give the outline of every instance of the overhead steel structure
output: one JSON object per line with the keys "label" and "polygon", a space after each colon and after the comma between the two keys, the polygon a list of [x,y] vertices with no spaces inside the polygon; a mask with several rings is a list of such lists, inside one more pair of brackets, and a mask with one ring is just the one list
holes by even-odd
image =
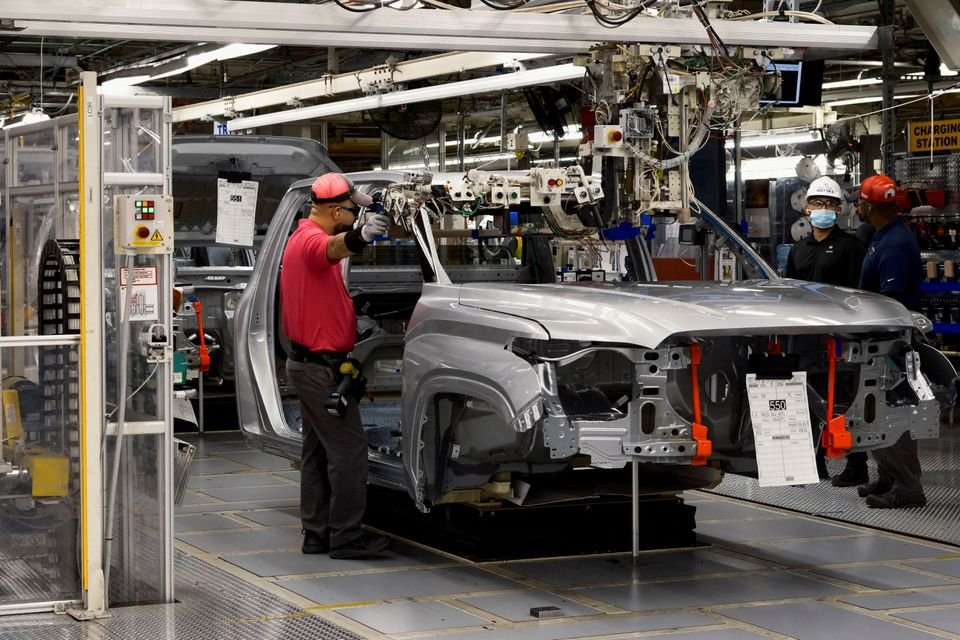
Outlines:
{"label": "overhead steel structure", "polygon": [[[0,0],[0,17],[14,21],[23,36],[91,37],[177,41],[351,47],[415,50],[456,50],[571,53],[584,51],[597,42],[711,44],[707,33],[698,20],[639,17],[613,30],[598,24],[591,15],[452,10],[430,10],[429,20],[423,18],[426,9],[407,11],[376,11],[359,14],[347,12],[336,6],[251,1],[207,0],[202,3],[176,0],[152,7],[133,0],[53,0],[42,3],[25,3],[20,0]],[[729,45],[864,50],[877,48],[877,28],[860,26],[717,20],[713,25],[718,36]]]}

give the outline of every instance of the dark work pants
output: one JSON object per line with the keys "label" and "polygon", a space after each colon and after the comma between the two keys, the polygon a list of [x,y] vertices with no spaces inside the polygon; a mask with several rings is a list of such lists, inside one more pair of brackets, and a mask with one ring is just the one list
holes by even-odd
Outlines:
{"label": "dark work pants", "polygon": [[288,375],[300,400],[303,428],[301,483],[301,517],[304,530],[329,538],[331,547],[342,546],[361,535],[361,525],[366,505],[367,459],[368,444],[362,426],[357,402],[351,401],[344,417],[331,416],[324,407],[324,401],[336,386],[335,372],[328,366],[312,362],[300,363],[287,360],[286,366]]}
{"label": "dark work pants", "polygon": [[909,432],[902,434],[895,444],[886,448],[873,450],[873,455],[878,467],[880,483],[891,486],[894,491],[911,496],[919,495],[923,493],[921,482],[921,468],[918,456],[918,445]]}

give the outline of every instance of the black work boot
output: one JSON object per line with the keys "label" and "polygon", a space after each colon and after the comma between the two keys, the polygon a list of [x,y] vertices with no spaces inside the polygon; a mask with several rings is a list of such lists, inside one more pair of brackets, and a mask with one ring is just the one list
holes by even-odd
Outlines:
{"label": "black work boot", "polygon": [[327,537],[318,534],[312,531],[304,531],[304,538],[301,550],[305,554],[318,554],[330,552],[330,545]]}
{"label": "black work boot", "polygon": [[337,559],[360,559],[374,556],[385,550],[389,545],[389,538],[378,534],[364,532],[359,536],[348,542],[331,548],[330,553],[330,558]]}
{"label": "black work boot", "polygon": [[923,507],[926,503],[926,498],[921,488],[918,493],[906,493],[896,487],[883,494],[866,496],[866,503],[868,507],[872,508],[887,509],[908,508]]}
{"label": "black work boot", "polygon": [[866,466],[853,465],[848,463],[844,470],[839,474],[831,479],[831,485],[838,487],[847,487],[865,485],[869,483],[869,475]]}

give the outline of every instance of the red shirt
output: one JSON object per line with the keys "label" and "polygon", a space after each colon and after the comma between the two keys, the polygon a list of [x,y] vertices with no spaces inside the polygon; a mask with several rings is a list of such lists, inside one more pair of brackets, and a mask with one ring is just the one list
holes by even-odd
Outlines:
{"label": "red shirt", "polygon": [[331,237],[319,225],[308,219],[301,219],[297,229],[291,236],[284,251],[280,283],[283,330],[291,340],[314,351],[329,351],[348,352],[354,348],[356,336],[356,317],[353,304],[344,282],[339,260],[330,262],[326,254],[327,243]]}

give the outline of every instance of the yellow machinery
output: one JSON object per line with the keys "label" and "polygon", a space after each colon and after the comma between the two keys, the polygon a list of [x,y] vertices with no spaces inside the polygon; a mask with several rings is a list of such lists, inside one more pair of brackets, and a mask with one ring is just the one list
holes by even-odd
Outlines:
{"label": "yellow machinery", "polygon": [[16,390],[2,390],[3,426],[3,454],[0,459],[8,461],[14,468],[27,472],[31,488],[31,495],[36,498],[45,497],[66,497],[70,490],[70,463],[67,457],[47,450],[40,446],[25,441],[20,409],[19,395]]}

